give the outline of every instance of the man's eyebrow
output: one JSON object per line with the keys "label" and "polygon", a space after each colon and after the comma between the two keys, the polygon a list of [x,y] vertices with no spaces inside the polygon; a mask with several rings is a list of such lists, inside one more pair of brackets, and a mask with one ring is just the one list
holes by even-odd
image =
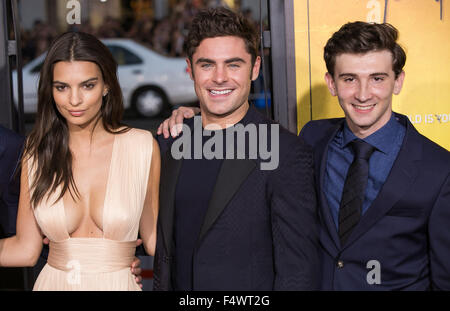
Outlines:
{"label": "man's eyebrow", "polygon": [[351,73],[342,73],[338,75],[339,79],[341,77],[355,77],[358,75]]}
{"label": "man's eyebrow", "polygon": [[[232,58],[225,60],[226,65],[227,64],[236,62],[245,63],[245,60],[239,57],[235,57],[233,58]],[[217,62],[213,60],[208,58],[200,58],[195,62],[196,64],[201,63],[207,63],[214,64]]]}
{"label": "man's eyebrow", "polygon": [[231,63],[238,62],[245,63],[245,60],[241,58],[237,57],[233,57],[235,58],[228,59],[224,62],[228,64]]}
{"label": "man's eyebrow", "polygon": [[[337,77],[357,77],[357,74],[351,73],[342,73]],[[389,76],[389,74],[385,72],[374,72],[376,73],[371,73],[370,76]]]}
{"label": "man's eyebrow", "polygon": [[373,73],[369,75],[371,76],[389,76],[389,74],[385,72],[376,72],[378,73]]}
{"label": "man's eyebrow", "polygon": [[206,58],[200,58],[195,62],[196,64],[201,63],[208,63],[212,64],[216,63],[216,62],[210,59]]}
{"label": "man's eyebrow", "polygon": [[[93,77],[91,78],[81,82],[80,85],[90,82],[97,81],[98,79],[98,77]],[[57,84],[68,85],[67,83],[56,80],[52,82],[54,83],[52,84]]]}

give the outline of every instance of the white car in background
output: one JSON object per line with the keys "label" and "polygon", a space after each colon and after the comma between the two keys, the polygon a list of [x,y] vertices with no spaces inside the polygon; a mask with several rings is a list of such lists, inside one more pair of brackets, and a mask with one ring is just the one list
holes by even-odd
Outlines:
{"label": "white car in background", "polygon": [[[135,109],[139,115],[146,117],[156,117],[167,108],[172,106],[191,103],[197,101],[193,83],[189,76],[185,59],[163,56],[130,39],[106,39],[101,41],[108,47],[118,64],[118,76],[124,98],[124,109]],[[37,93],[39,73],[45,57],[45,53],[23,67],[24,112],[29,115],[37,112]],[[17,72],[13,71],[13,82],[15,101],[17,105]]]}

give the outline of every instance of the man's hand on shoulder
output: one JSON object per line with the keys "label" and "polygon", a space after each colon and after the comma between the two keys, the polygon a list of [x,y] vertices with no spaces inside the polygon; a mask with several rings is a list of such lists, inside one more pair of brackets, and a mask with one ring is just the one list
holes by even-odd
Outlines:
{"label": "man's hand on shoulder", "polygon": [[[131,267],[131,271],[134,276],[137,283],[141,288],[143,287],[142,280],[142,275],[141,277],[142,270],[140,266],[141,264],[141,262],[139,258],[135,257],[132,263]],[[143,242],[142,239],[137,239],[136,243],[136,247],[140,246],[142,243]]]}
{"label": "man's hand on shoulder", "polygon": [[183,120],[185,119],[194,117],[194,115],[200,112],[200,109],[196,107],[184,107],[182,106],[172,111],[172,115],[168,118],[162,122],[158,128],[157,133],[159,135],[163,134],[164,138],[169,138],[169,136],[176,137],[182,132],[182,128]]}

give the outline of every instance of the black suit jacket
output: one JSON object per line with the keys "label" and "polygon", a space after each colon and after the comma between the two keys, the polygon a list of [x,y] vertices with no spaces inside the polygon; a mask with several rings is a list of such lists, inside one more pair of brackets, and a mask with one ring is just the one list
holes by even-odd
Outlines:
{"label": "black suit jacket", "polygon": [[0,126],[0,238],[7,237],[15,235],[16,229],[16,223],[18,203],[20,188],[20,173],[15,171],[19,166],[21,153],[24,140],[24,138],[12,131]]}
{"label": "black suit jacket", "polygon": [[[279,138],[279,167],[271,171],[260,170],[261,159],[223,160],[193,256],[193,290],[301,290],[316,289],[318,285],[318,237],[315,193],[314,189],[312,153],[302,140],[280,127]],[[154,260],[154,290],[172,290],[172,266],[177,257],[174,253],[173,236],[175,190],[182,160],[174,160],[169,149],[173,141],[157,137],[161,147],[162,160],[160,190],[160,205],[156,253]],[[251,107],[246,118],[247,122],[257,125],[274,123],[266,119]],[[191,179],[195,183],[195,175]]]}
{"label": "black suit jacket", "polygon": [[[450,289],[450,153],[417,132],[405,116],[396,113],[397,119],[407,128],[400,151],[388,176],[378,195],[352,232],[344,246],[340,245],[338,234],[322,187],[326,168],[328,145],[345,122],[344,118],[312,121],[305,125],[300,134],[314,150],[316,182],[320,206],[320,229],[322,284],[322,289],[329,290],[424,290],[432,288]],[[376,269],[380,270],[379,284],[373,282]]]}

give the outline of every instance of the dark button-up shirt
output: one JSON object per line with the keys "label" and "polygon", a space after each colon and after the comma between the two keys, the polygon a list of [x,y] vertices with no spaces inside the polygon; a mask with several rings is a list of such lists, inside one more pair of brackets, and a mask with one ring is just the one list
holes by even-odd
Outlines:
{"label": "dark button-up shirt", "polygon": [[[362,209],[362,214],[364,214],[374,201],[386,180],[401,147],[405,133],[405,127],[398,122],[394,114],[392,114],[391,118],[384,126],[363,140],[376,148],[369,161],[369,176]],[[354,158],[353,152],[349,143],[357,138],[345,123],[343,129],[339,130],[329,146],[327,158],[326,170],[324,178],[324,192],[337,229],[338,223],[339,208],[347,172]]]}

